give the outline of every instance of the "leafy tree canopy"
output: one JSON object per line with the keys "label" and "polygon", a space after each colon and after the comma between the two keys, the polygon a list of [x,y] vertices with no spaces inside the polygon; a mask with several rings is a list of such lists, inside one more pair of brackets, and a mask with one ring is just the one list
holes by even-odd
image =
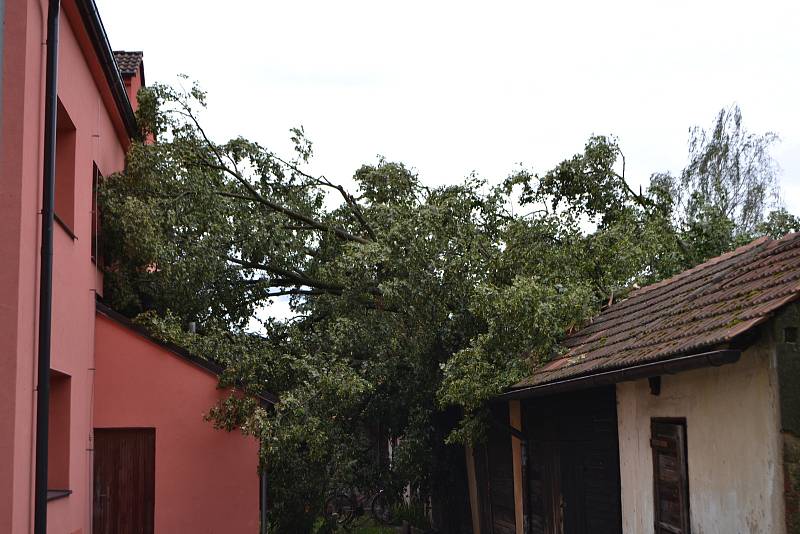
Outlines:
{"label": "leafy tree canopy", "polygon": [[[653,282],[714,255],[751,236],[798,229],[798,220],[784,211],[769,212],[775,188],[775,167],[768,153],[775,136],[745,133],[738,108],[722,111],[713,130],[691,130],[690,164],[679,178],[657,173],[646,191],[636,193],[626,182],[623,157],[614,137],[592,136],[582,151],[543,175],[521,170],[495,187],[474,175],[455,185],[427,187],[410,167],[380,159],[355,171],[353,193],[331,179],[305,171],[313,148],[301,129],[292,130],[295,154],[285,158],[243,137],[217,143],[201,126],[204,92],[156,86],[141,91],[139,120],[151,142],[133,144],[126,171],[107,180],[101,189],[103,248],[106,261],[106,296],[115,308],[148,325],[155,332],[225,366],[222,385],[252,394],[268,388],[282,399],[269,413],[250,397],[233,395],[209,411],[210,420],[223,429],[239,428],[258,437],[269,473],[272,520],[281,531],[308,532],[326,494],[336,487],[367,487],[379,480],[396,488],[409,484],[445,511],[464,458],[456,443],[481,438],[485,402],[557,352],[560,338],[634,285]],[[249,320],[276,297],[289,299],[293,317],[266,320],[258,335],[246,330]],[[396,439],[390,466],[380,444]],[[187,333],[188,322],[198,323],[198,334]]]}

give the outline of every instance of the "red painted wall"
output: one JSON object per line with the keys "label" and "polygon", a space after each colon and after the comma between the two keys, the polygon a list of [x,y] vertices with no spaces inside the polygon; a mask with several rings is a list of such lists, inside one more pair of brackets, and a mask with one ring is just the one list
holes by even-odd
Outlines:
{"label": "red painted wall", "polygon": [[[23,153],[23,145],[37,146],[41,111],[38,106],[39,95],[36,91],[40,58],[32,51],[40,49],[40,34],[36,18],[28,13],[35,5],[25,2],[6,2],[3,55],[2,90],[3,105],[0,120],[0,259],[0,334],[0,532],[26,533],[30,531],[32,483],[31,465],[33,458],[33,367],[35,344],[34,322],[36,291],[37,216],[39,187],[35,176],[39,169],[37,152]],[[31,82],[32,95],[28,86],[29,76],[37,80]]]}
{"label": "red painted wall", "polygon": [[99,428],[147,427],[156,429],[155,520],[157,533],[254,534],[258,532],[259,511],[258,446],[256,440],[236,432],[230,433],[214,429],[203,417],[226,392],[217,389],[217,376],[188,361],[121,324],[98,313],[96,326],[95,347],[96,362],[94,427]]}
{"label": "red painted wall", "polygon": [[[40,225],[45,64],[46,0],[16,0],[6,1],[2,82],[3,113],[0,119],[0,306],[0,534],[28,534],[32,530],[34,460],[35,376]],[[74,169],[73,200],[72,234],[57,224],[54,231],[54,268],[52,368],[70,377],[67,468],[70,496],[48,503],[49,533],[87,532],[91,517],[91,408],[93,384],[94,303],[102,278],[91,259],[91,211],[93,163],[107,176],[124,168],[127,143],[119,112],[100,73],[99,63],[76,11],[75,0],[64,0],[61,16],[58,96],[74,127],[74,156],[66,163]]]}
{"label": "red painted wall", "polygon": [[[64,114],[69,117],[71,139],[58,148],[74,147],[74,154],[58,163],[59,173],[71,171],[74,180],[58,207],[68,215],[69,231],[57,223],[54,238],[52,368],[67,386],[53,393],[52,442],[64,443],[64,448],[53,452],[52,483],[73,493],[48,503],[48,532],[52,534],[89,534],[92,520],[93,427],[145,426],[156,427],[156,520],[159,533],[257,533],[258,524],[257,444],[250,438],[214,430],[202,417],[220,396],[215,377],[112,321],[95,316],[95,297],[102,292],[102,275],[92,260],[92,184],[94,164],[106,178],[124,167],[126,150],[130,143],[120,111],[74,0],[62,0],[58,95]],[[4,16],[0,136],[0,534],[28,534],[32,531],[33,505],[35,402],[35,376],[41,208],[47,0],[6,0]],[[142,80],[137,76],[126,89],[132,97]]]}
{"label": "red painted wall", "polygon": [[143,87],[141,75],[143,66],[141,66],[134,75],[124,78],[124,84],[134,112],[138,109],[138,98],[137,100],[138,91]]}

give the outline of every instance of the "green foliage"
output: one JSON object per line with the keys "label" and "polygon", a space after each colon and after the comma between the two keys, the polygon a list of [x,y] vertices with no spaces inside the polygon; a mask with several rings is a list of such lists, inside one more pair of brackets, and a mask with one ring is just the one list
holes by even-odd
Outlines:
{"label": "green foliage", "polygon": [[430,528],[430,522],[428,518],[424,504],[416,499],[414,499],[409,502],[402,501],[392,507],[390,515],[394,524],[400,525],[405,521],[411,526],[420,529],[426,530]]}
{"label": "green foliage", "polygon": [[666,173],[654,175],[651,179],[651,190],[669,207],[682,257],[677,266],[683,270],[760,236],[792,228],[791,216],[782,209],[769,213],[776,206],[778,197],[777,166],[770,153],[771,146],[779,140],[775,133],[753,134],[743,126],[741,110],[735,105],[719,112],[712,127],[708,131],[696,126],[690,130],[689,147],[689,163],[678,178]]}
{"label": "green foliage", "polygon": [[755,235],[765,235],[777,239],[789,233],[800,231],[800,218],[790,214],[784,207],[770,212],[766,220],[759,223],[756,227]]}
{"label": "green foliage", "polygon": [[765,211],[777,197],[777,167],[768,150],[778,139],[776,134],[769,132],[759,135],[747,131],[743,124],[741,110],[735,105],[718,113],[714,126],[708,131],[697,127],[691,129],[689,145],[690,155],[689,164],[681,175],[682,189],[688,193],[690,203],[699,198],[713,206],[729,219],[737,232],[752,233],[764,217]]}
{"label": "green foliage", "polygon": [[[560,339],[603,306],[624,296],[628,288],[663,278],[730,247],[750,233],[773,233],[797,227],[798,219],[781,210],[760,221],[768,195],[741,194],[739,184],[770,184],[766,146],[771,140],[742,135],[739,118],[731,136],[726,121],[692,150],[692,164],[680,179],[655,174],[647,191],[636,193],[627,185],[622,154],[613,137],[592,137],[581,152],[541,176],[525,169],[494,188],[475,175],[456,185],[427,188],[407,166],[380,159],[355,171],[356,193],[303,170],[313,151],[301,128],[291,130],[294,158],[284,158],[242,137],[216,144],[200,126],[206,95],[195,86],[186,91],[156,85],[140,93],[139,119],[153,143],[133,145],[126,171],[105,181],[100,191],[107,297],[115,308],[139,319],[157,334],[225,367],[220,385],[233,392],[208,413],[219,429],[244,431],[260,438],[264,469],[268,469],[272,528],[280,532],[310,532],[328,494],[354,489],[384,488],[397,494],[406,486],[444,512],[458,508],[450,504],[464,455],[459,443],[480,439],[486,429],[484,403],[558,352]],[[278,298],[288,299],[294,317],[265,321],[258,335],[246,331],[255,313]],[[757,148],[762,165],[743,171],[734,164]],[[253,397],[268,388],[282,400],[267,410]],[[394,442],[391,462],[384,450],[388,439]],[[190,321],[199,325],[196,335],[186,332]]]}
{"label": "green foliage", "polygon": [[[583,285],[566,286],[550,284],[536,278],[519,276],[506,286],[482,285],[478,287],[472,301],[472,312],[484,325],[484,331],[476,335],[466,347],[454,353],[443,367],[444,377],[438,392],[440,403],[460,405],[468,413],[477,412],[489,398],[528,375],[537,364],[544,361],[557,351],[557,344],[567,328],[575,326],[590,314],[592,299],[591,289]],[[460,431],[453,434],[452,438],[461,441],[469,441],[474,431],[474,421],[464,418]]]}

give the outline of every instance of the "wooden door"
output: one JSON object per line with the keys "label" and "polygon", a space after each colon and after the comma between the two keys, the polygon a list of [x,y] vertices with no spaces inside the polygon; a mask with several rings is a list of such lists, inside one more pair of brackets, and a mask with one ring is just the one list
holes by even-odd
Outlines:
{"label": "wooden door", "polygon": [[527,473],[529,521],[531,534],[621,534],[621,504],[615,392],[613,387],[577,392],[530,400],[523,405],[526,431],[529,438]]}
{"label": "wooden door", "polygon": [[688,477],[686,457],[686,429],[684,421],[654,419],[651,423],[651,445],[653,453],[654,483],[654,525],[656,534],[690,534],[688,489]]}
{"label": "wooden door", "polygon": [[561,496],[562,532],[566,534],[615,534],[621,531],[619,484],[619,472],[617,451],[594,442],[585,443],[566,443],[560,444],[562,451],[560,461],[560,480],[553,486],[555,491],[560,491]]}
{"label": "wooden door", "polygon": [[94,463],[93,530],[94,534],[154,534],[155,459],[155,430],[151,428],[145,429],[94,429]]}

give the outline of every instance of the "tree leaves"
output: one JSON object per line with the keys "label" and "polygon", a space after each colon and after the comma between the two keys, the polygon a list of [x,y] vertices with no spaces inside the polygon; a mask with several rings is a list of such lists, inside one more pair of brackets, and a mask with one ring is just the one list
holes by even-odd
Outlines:
{"label": "tree leaves", "polygon": [[[152,142],[132,146],[126,171],[105,181],[100,194],[106,273],[106,296],[116,309],[141,318],[155,333],[225,367],[220,385],[236,391],[208,413],[218,428],[245,430],[261,439],[264,464],[269,470],[272,519],[279,531],[307,532],[326,495],[335,489],[406,486],[435,502],[448,502],[450,461],[464,461],[456,443],[479,440],[485,430],[484,403],[558,352],[560,340],[603,306],[624,297],[629,288],[663,278],[729,248],[752,231],[772,234],[799,226],[796,218],[780,210],[762,221],[772,177],[767,150],[773,138],[744,135],[739,114],[721,116],[710,135],[694,131],[691,164],[678,180],[668,174],[654,175],[646,192],[634,192],[626,182],[624,157],[613,137],[593,136],[581,151],[542,175],[522,169],[496,188],[474,175],[455,185],[428,187],[406,165],[380,159],[355,171],[356,192],[350,192],[333,180],[304,170],[313,150],[301,127],[289,132],[296,151],[286,159],[243,137],[216,143],[200,125],[206,96],[196,85],[187,91],[156,85],[140,93],[140,121]],[[265,321],[259,335],[245,330],[255,312],[277,297],[288,298],[294,318]],[[269,414],[251,398],[264,388],[278,394],[282,400]],[[392,463],[382,450],[390,439],[396,445]],[[197,335],[185,332],[189,321],[199,324]]]}

